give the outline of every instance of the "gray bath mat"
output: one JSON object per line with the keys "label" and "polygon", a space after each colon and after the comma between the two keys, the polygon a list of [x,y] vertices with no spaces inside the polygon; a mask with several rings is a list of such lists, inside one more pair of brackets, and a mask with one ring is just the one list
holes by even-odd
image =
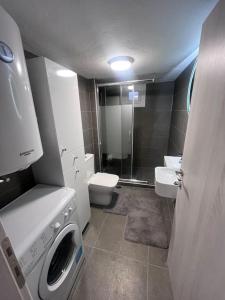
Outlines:
{"label": "gray bath mat", "polygon": [[166,249],[168,248],[168,242],[167,231],[162,216],[158,215],[154,213],[149,213],[149,217],[133,216],[128,216],[128,219],[125,230],[125,239],[133,242],[140,243]]}
{"label": "gray bath mat", "polygon": [[125,239],[134,242],[150,245],[161,248],[168,248],[169,244],[168,227],[167,229],[168,223],[164,221],[170,217],[167,215],[166,204],[166,200],[156,195],[153,189],[141,188],[124,187],[121,189],[116,191],[111,206],[104,209],[105,212],[123,215],[128,215],[128,220],[125,229]]}
{"label": "gray bath mat", "polygon": [[131,196],[127,193],[120,193],[114,192],[112,201],[108,207],[104,208],[104,212],[109,213],[121,215],[126,216],[128,213],[129,204]]}

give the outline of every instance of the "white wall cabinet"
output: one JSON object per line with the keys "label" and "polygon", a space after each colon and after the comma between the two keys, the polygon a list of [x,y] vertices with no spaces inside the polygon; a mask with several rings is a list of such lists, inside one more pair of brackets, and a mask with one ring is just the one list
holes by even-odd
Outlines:
{"label": "white wall cabinet", "polygon": [[28,60],[28,68],[33,96],[43,145],[44,155],[33,167],[34,176],[37,182],[74,188],[77,194],[77,202],[81,228],[83,230],[90,218],[90,208],[88,188],[86,179],[85,162],[85,156],[79,94],[77,77],[76,73],[69,73],[62,76],[59,71],[67,69],[43,57],[39,57]]}

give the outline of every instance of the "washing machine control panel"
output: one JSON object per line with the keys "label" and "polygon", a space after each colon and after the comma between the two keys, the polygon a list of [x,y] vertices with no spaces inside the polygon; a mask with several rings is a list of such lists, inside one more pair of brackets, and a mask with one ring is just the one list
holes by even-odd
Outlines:
{"label": "washing machine control panel", "polygon": [[76,209],[76,205],[72,199],[62,210],[46,227],[45,230],[40,233],[38,237],[35,241],[19,260],[19,262],[25,276],[27,276],[33,269],[50,246],[58,234],[70,221],[70,219]]}

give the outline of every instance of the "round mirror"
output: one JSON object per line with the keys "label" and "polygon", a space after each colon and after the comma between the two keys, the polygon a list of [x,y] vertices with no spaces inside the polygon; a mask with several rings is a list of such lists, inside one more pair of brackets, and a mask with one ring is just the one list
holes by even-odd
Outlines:
{"label": "round mirror", "polygon": [[196,69],[197,63],[197,61],[196,61],[193,67],[189,81],[188,89],[187,98],[187,111],[189,114],[191,105],[191,100],[193,88],[195,76]]}

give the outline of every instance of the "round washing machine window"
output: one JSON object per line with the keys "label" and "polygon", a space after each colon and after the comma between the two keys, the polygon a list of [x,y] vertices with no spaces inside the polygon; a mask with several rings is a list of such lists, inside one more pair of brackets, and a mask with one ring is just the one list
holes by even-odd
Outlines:
{"label": "round washing machine window", "polygon": [[39,294],[42,299],[60,299],[60,295],[64,295],[68,288],[68,280],[74,273],[77,263],[76,259],[76,255],[79,250],[80,246],[82,245],[80,231],[76,224],[69,224],[59,232],[59,233],[52,244],[46,256],[43,266],[39,282]]}
{"label": "round washing machine window", "polygon": [[47,278],[47,282],[50,286],[56,283],[65,271],[67,268],[71,260],[72,255],[73,257],[74,249],[76,248],[76,244],[74,240],[74,236],[73,232],[68,232],[64,237],[58,246],[58,247],[54,254],[49,267]]}

